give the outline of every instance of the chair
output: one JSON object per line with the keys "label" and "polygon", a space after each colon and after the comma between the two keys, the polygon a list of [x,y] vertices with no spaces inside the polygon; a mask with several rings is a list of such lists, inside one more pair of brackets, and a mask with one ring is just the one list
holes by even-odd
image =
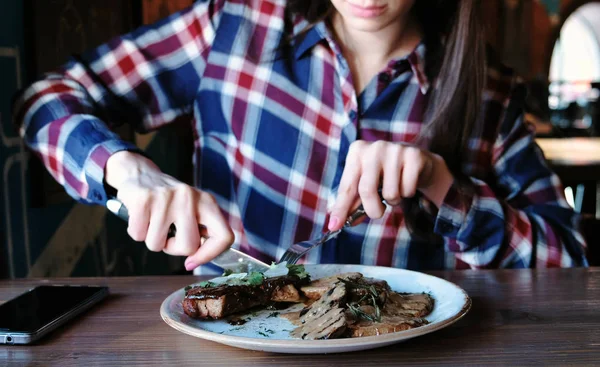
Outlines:
{"label": "chair", "polygon": [[587,254],[590,266],[600,266],[600,220],[595,218],[593,215],[583,215],[580,224],[580,228],[583,235],[586,241],[588,246],[587,250]]}

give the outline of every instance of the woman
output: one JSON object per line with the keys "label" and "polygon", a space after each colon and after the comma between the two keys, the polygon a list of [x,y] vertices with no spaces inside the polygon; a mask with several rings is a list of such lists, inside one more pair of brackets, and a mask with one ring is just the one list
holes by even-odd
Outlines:
{"label": "woman", "polygon": [[[161,22],[109,42],[29,87],[17,104],[15,115],[27,144],[41,156],[48,169],[73,197],[88,203],[104,204],[108,196],[116,193],[130,211],[128,234],[152,250],[185,257],[188,271],[206,263],[231,244],[267,262],[278,258],[291,243],[314,237],[325,229],[338,230],[351,210],[362,202],[370,219],[343,232],[337,239],[308,255],[306,261],[373,264],[418,269],[571,266],[586,265],[583,239],[574,227],[575,216],[564,200],[557,177],[547,168],[522,118],[523,91],[511,71],[488,62],[487,70],[476,1],[408,0],[203,0]],[[196,185],[193,189],[164,174],[132,145],[123,142],[106,127],[124,122],[135,124],[139,131],[148,131],[185,117],[192,117],[196,138],[194,162]],[[178,227],[177,237],[167,241],[167,229],[172,222]],[[386,211],[378,195],[378,187],[389,206]],[[206,226],[206,233],[197,233],[198,222]]]}

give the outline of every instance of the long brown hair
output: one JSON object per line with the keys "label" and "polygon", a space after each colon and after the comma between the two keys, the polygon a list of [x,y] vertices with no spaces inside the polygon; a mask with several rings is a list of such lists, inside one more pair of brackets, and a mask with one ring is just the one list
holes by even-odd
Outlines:
{"label": "long brown hair", "polygon": [[[423,30],[426,49],[425,72],[431,84],[428,106],[425,113],[424,127],[419,138],[428,140],[430,151],[441,155],[456,178],[467,186],[469,182],[461,171],[461,165],[469,151],[468,147],[470,135],[479,116],[485,77],[485,45],[481,21],[480,0],[415,0],[413,11]],[[288,11],[302,16],[311,24],[318,22],[332,12],[331,0],[288,0]],[[409,200],[404,203],[404,210],[415,214],[419,211],[416,200]],[[412,220],[416,216],[405,213],[410,228],[421,227]]]}

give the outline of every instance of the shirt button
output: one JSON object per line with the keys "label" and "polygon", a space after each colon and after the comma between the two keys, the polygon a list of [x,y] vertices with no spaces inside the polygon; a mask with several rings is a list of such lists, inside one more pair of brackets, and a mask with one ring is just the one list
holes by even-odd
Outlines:
{"label": "shirt button", "polygon": [[453,227],[450,223],[445,222],[441,222],[443,223],[440,223],[440,227],[441,232],[446,233],[452,232],[454,228]]}
{"label": "shirt button", "polygon": [[386,73],[381,73],[378,78],[380,82],[386,83],[390,81],[390,76]]}
{"label": "shirt button", "polygon": [[349,113],[349,116],[352,121],[356,120],[357,116],[357,112],[355,110],[351,110]]}

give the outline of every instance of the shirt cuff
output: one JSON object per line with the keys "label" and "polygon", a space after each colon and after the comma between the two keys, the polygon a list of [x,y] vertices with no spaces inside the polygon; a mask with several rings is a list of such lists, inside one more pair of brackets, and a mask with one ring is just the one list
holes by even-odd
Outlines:
{"label": "shirt cuff", "polygon": [[[434,227],[434,233],[450,239],[459,239],[466,226],[473,214],[472,208],[475,197],[475,193],[468,193],[463,190],[455,180],[447,193],[441,206],[438,211]],[[450,248],[446,250],[455,252],[468,250],[461,245],[459,241],[449,241]]]}
{"label": "shirt cuff", "polygon": [[98,144],[93,147],[85,162],[83,169],[88,187],[88,191],[86,195],[87,202],[104,205],[108,199],[106,189],[104,185],[104,170],[107,161],[112,154],[124,150],[142,153],[140,149],[131,143],[116,139],[111,139]]}

